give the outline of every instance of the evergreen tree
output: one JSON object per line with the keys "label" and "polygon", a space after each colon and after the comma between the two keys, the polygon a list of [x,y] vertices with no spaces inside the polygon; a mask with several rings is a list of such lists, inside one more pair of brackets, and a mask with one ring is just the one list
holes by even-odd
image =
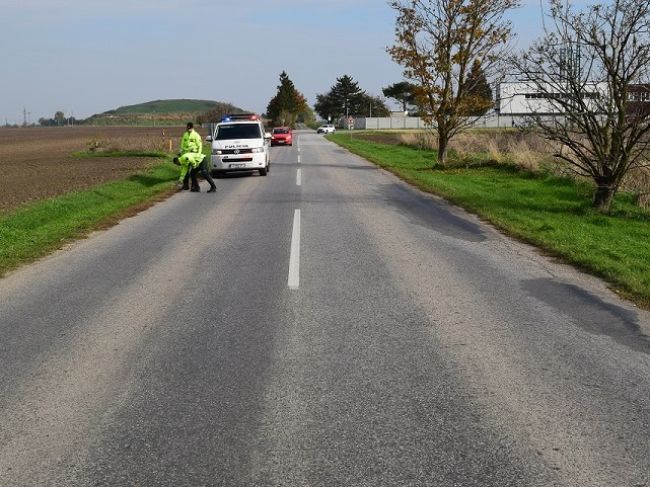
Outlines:
{"label": "evergreen tree", "polygon": [[493,95],[492,90],[488,82],[484,71],[479,60],[475,60],[466,81],[466,90],[465,94],[467,110],[466,108],[466,114],[472,116],[477,116],[484,115],[493,105]]}
{"label": "evergreen tree", "polygon": [[304,113],[308,108],[304,97],[301,93],[297,91],[293,83],[285,71],[280,74],[280,83],[277,88],[276,96],[268,103],[266,116],[273,120],[274,125],[288,125],[293,126],[301,113]]}
{"label": "evergreen tree", "polygon": [[317,95],[317,101],[315,105],[315,110],[322,118],[327,119],[330,117],[334,120],[347,115],[354,116],[361,116],[367,114],[368,110],[366,100],[366,94],[350,76],[344,75],[336,80],[336,84],[332,87],[328,93]]}

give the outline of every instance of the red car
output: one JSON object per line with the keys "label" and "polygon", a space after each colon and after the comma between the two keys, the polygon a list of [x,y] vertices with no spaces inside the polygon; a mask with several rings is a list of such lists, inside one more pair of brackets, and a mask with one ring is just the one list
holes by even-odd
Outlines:
{"label": "red car", "polygon": [[292,132],[291,128],[287,127],[274,127],[272,133],[271,146],[280,145],[287,145],[292,146]]}

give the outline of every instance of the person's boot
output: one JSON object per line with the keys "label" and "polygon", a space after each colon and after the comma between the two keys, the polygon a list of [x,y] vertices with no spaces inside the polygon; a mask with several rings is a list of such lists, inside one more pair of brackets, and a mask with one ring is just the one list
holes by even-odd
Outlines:
{"label": "person's boot", "polygon": [[207,192],[208,193],[216,193],[216,186],[212,186]]}
{"label": "person's boot", "polygon": [[188,184],[183,184],[182,188],[180,189],[183,190],[188,190],[190,189]]}
{"label": "person's boot", "polygon": [[200,192],[200,187],[198,186],[193,186],[190,191],[191,192]]}

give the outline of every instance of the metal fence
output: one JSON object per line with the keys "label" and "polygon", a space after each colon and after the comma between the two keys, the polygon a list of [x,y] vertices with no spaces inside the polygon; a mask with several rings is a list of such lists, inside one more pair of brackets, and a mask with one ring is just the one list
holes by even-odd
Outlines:
{"label": "metal fence", "polygon": [[[393,117],[375,118],[358,118],[354,119],[354,129],[361,130],[422,129],[429,129],[433,126],[427,124],[421,119],[417,117]],[[529,124],[529,117],[513,115],[505,115],[492,113],[475,119],[471,124],[474,128],[512,128],[525,126]]]}

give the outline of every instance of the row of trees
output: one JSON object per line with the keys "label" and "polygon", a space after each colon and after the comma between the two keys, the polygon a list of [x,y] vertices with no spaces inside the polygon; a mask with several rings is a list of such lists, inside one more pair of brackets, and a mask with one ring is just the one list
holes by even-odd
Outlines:
{"label": "row of trees", "polygon": [[[327,93],[316,96],[315,112],[322,118],[328,120],[337,120],[343,117],[375,116],[380,117],[388,116],[390,112],[382,98],[367,94],[351,76],[345,75],[336,79],[336,82]],[[276,93],[267,106],[266,117],[272,120],[274,125],[287,126],[293,126],[297,123],[309,123],[315,120],[314,112],[309,106],[303,94],[298,91],[284,70],[280,75],[280,82]]]}
{"label": "row of trees", "polygon": [[[352,77],[346,74],[336,79],[336,82],[327,93],[316,95],[315,112],[323,119],[330,121],[350,117],[390,117],[390,111],[381,97],[368,94]],[[266,117],[276,125],[293,126],[298,122],[307,122],[314,120],[314,114],[308,105],[304,95],[298,91],[286,72],[280,73],[280,81],[276,94],[267,105]],[[467,114],[477,116],[483,115],[493,104],[493,93],[480,63],[476,61],[472,66],[466,84],[467,93],[476,101],[468,106]],[[383,95],[398,102],[404,112],[414,112],[419,115],[421,103],[418,97],[418,85],[407,81],[401,81],[383,88]]]}
{"label": "row of trees", "polygon": [[438,163],[445,165],[449,140],[473,124],[474,118],[488,108],[491,102],[484,84],[489,80],[497,83],[508,71],[526,80],[531,89],[542,96],[554,112],[563,115],[549,118],[533,114],[529,121],[561,149],[554,155],[569,165],[578,175],[591,178],[596,184],[593,206],[608,213],[613,197],[625,176],[632,168],[647,167],[650,141],[650,110],[640,105],[631,95],[638,91],[650,93],[650,3],[646,0],[612,0],[577,10],[563,0],[550,0],[550,24],[543,37],[520,55],[510,55],[511,23],[505,20],[506,13],[520,5],[520,0],[403,0],[390,2],[397,14],[395,44],[387,50],[396,62],[403,66],[405,78],[414,83],[400,93],[404,104],[413,103],[417,105],[423,118],[435,127],[438,140]]}
{"label": "row of trees", "polygon": [[65,116],[64,112],[60,111],[56,111],[53,118],[39,118],[38,123],[41,126],[60,126],[75,125],[79,123],[79,122],[74,116],[68,117]]}
{"label": "row of trees", "polygon": [[358,83],[350,75],[345,75],[336,79],[336,83],[332,86],[328,92],[324,94],[317,94],[316,99],[315,110],[323,119],[332,120],[336,120],[345,117],[357,117],[361,116],[372,117],[383,117],[388,116],[390,112],[382,99],[376,96],[370,95],[360,88]]}
{"label": "row of trees", "polygon": [[245,112],[240,108],[234,105],[227,103],[219,102],[212,108],[196,117],[196,121],[198,124],[211,123],[216,123],[220,121],[226,114],[241,113]]}

